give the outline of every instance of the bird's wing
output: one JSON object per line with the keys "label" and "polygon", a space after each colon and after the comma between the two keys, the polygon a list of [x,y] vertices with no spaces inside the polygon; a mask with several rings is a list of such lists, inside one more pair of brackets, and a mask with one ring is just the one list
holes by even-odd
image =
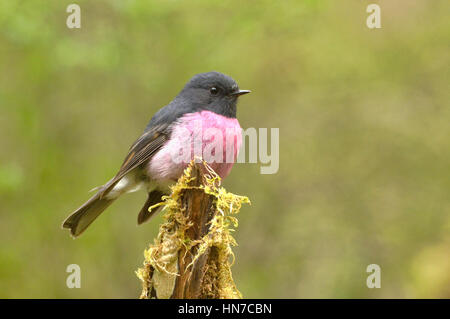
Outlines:
{"label": "bird's wing", "polygon": [[114,178],[104,185],[99,192],[100,198],[104,196],[127,174],[132,170],[139,166],[150,159],[165,143],[169,139],[170,131],[170,125],[166,124],[161,124],[153,126],[149,129],[140,137],[139,137],[131,147],[119,171]]}

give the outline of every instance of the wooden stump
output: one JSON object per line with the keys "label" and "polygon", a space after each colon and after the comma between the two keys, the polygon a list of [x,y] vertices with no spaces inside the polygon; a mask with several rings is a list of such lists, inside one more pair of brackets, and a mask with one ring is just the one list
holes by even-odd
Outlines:
{"label": "wooden stump", "polygon": [[243,202],[248,202],[248,198],[228,193],[220,186],[220,179],[205,162],[197,163],[192,162],[172,190],[172,194],[164,201],[166,222],[161,225],[158,237],[154,244],[145,253],[144,267],[137,271],[137,275],[143,282],[143,290],[140,298],[183,298],[187,299],[210,298],[243,298],[232,280],[230,257],[234,257],[230,246],[237,245],[230,233],[231,229],[237,225],[237,219],[231,215],[238,213]]}

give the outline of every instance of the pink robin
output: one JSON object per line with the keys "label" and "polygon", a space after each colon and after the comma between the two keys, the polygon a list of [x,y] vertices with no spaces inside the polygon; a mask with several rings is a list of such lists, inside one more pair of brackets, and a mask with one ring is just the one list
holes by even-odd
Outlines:
{"label": "pink robin", "polygon": [[68,228],[74,237],[78,236],[113,202],[123,194],[143,189],[148,192],[148,197],[138,216],[138,224],[143,223],[161,209],[156,209],[149,212],[149,207],[161,201],[161,197],[168,192],[168,186],[179,178],[188,164],[197,154],[194,150],[199,149],[203,158],[215,171],[222,179],[228,176],[237,157],[242,138],[240,125],[236,117],[236,108],[238,96],[251,92],[247,90],[240,90],[236,82],[230,77],[218,72],[209,72],[195,75],[185,86],[172,102],[160,109],[152,118],[142,134],[131,147],[118,173],[112,179],[102,186],[98,187],[96,194],[68,217],[63,224],[63,228]]}

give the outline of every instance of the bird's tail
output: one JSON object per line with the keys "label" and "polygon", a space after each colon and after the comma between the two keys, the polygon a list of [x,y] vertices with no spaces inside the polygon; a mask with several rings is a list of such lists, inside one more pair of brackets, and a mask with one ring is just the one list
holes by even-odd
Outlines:
{"label": "bird's tail", "polygon": [[85,203],[67,218],[63,223],[62,227],[70,229],[71,235],[74,237],[78,237],[105,209],[117,198],[108,198],[102,196],[103,191],[99,191]]}

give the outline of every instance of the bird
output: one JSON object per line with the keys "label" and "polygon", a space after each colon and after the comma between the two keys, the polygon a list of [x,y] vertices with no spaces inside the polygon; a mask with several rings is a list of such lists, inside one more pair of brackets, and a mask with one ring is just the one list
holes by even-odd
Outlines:
{"label": "bird", "polygon": [[163,207],[149,211],[150,207],[162,201],[162,196],[169,194],[169,186],[178,180],[189,163],[198,154],[194,152],[196,148],[202,152],[207,151],[209,159],[203,156],[203,160],[223,179],[228,176],[233,165],[236,161],[242,141],[241,128],[236,116],[238,97],[251,92],[250,90],[241,90],[235,80],[229,76],[219,72],[213,71],[194,75],[172,101],[155,113],[145,128],[143,133],[131,146],[120,168],[115,176],[103,185],[95,188],[96,193],[64,220],[62,227],[70,230],[71,236],[75,238],[82,234],[101,213],[123,194],[143,190],[149,195],[138,215],[138,224],[145,223]]}

